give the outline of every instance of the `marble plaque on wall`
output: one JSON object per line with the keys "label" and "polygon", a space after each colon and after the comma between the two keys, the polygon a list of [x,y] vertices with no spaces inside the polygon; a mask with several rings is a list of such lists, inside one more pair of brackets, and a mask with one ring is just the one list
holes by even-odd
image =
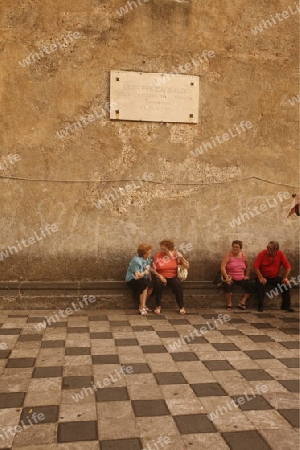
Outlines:
{"label": "marble plaque on wall", "polygon": [[199,76],[181,75],[169,73],[149,73],[122,71],[111,71],[110,86],[110,104],[116,103],[118,108],[111,108],[110,113],[110,119],[117,120],[140,121],[165,122],[192,123],[198,123],[199,99]]}

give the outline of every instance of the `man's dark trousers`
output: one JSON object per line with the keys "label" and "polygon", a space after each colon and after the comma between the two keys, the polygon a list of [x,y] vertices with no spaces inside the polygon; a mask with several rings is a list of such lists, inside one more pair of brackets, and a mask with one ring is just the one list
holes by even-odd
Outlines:
{"label": "man's dark trousers", "polygon": [[272,290],[277,290],[277,294],[271,293],[274,294],[270,298],[274,297],[280,293],[282,297],[282,302],[281,309],[286,310],[290,309],[290,289],[289,285],[285,285],[282,281],[283,277],[277,276],[279,277],[271,278],[263,277],[267,279],[267,283],[263,285],[258,279],[256,279],[257,285],[258,311],[259,310],[263,309],[263,302],[265,294],[269,290],[270,286],[276,286],[277,289]]}

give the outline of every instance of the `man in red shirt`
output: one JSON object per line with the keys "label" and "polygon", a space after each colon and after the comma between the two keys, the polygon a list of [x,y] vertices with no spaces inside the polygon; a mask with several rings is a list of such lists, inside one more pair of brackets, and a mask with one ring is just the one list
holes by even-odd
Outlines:
{"label": "man in red shirt", "polygon": [[[267,289],[267,285],[276,286],[279,288],[282,298],[282,302],[281,309],[290,312],[294,312],[290,305],[290,290],[291,286],[288,279],[291,270],[291,266],[285,254],[279,250],[279,243],[276,241],[270,241],[266,249],[259,253],[254,263],[254,270],[257,276],[257,287],[258,307],[258,311],[263,311],[263,300]],[[285,269],[282,278],[279,274],[281,266]],[[279,293],[277,288],[276,292]]]}

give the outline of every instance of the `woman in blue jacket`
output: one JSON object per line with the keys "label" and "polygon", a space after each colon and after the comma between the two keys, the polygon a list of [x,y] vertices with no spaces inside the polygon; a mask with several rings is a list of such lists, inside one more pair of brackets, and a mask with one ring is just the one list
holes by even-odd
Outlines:
{"label": "woman in blue jacket", "polygon": [[135,296],[139,298],[139,311],[141,315],[146,316],[147,314],[147,310],[146,303],[147,299],[151,294],[153,289],[152,285],[150,269],[152,261],[151,259],[152,247],[147,244],[139,244],[137,251],[138,255],[133,257],[129,264],[126,275],[125,280],[129,286],[133,289]]}

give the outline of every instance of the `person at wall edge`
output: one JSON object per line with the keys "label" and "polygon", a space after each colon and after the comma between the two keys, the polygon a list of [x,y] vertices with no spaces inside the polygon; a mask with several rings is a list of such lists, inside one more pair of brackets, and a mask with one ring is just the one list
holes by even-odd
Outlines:
{"label": "person at wall edge", "polygon": [[[257,277],[257,287],[258,311],[263,311],[263,302],[267,289],[267,285],[278,286],[281,292],[282,300],[281,309],[290,312],[294,312],[290,305],[291,304],[290,297],[290,290],[291,286],[288,279],[291,270],[291,266],[286,256],[279,248],[279,243],[276,241],[270,241],[266,249],[259,253],[254,263],[254,270]],[[281,265],[284,270],[283,276],[279,276]]]}

